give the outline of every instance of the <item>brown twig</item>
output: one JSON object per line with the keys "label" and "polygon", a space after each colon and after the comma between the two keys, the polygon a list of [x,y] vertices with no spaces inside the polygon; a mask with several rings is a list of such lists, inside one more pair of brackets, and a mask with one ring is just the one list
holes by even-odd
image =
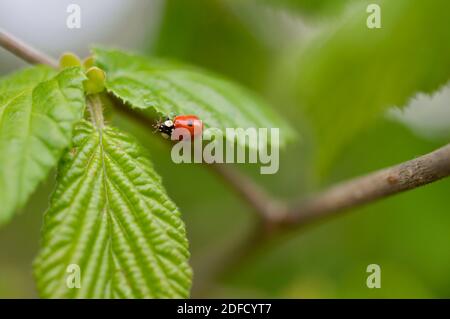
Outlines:
{"label": "brown twig", "polygon": [[24,43],[15,37],[0,29],[0,46],[9,51],[18,57],[29,63],[34,64],[45,64],[50,66],[54,68],[58,68],[58,64],[55,60],[41,52],[38,51],[32,47]]}
{"label": "brown twig", "polygon": [[285,219],[281,221],[283,225],[290,227],[294,226],[298,227],[314,220],[329,216],[350,208],[358,206],[408,190],[422,186],[441,179],[450,175],[450,144],[432,152],[412,160],[359,177],[336,185],[291,208]]}
{"label": "brown twig", "polygon": [[[422,186],[449,176],[450,172],[450,144],[412,160],[359,177],[340,183],[314,195],[309,198],[291,206],[286,213],[276,220],[269,220],[269,226],[263,233],[256,231],[257,236],[250,237],[237,248],[238,254],[231,254],[225,257],[223,262],[218,262],[216,278],[223,277],[230,273],[242,262],[282,235],[286,235],[291,231],[324,219],[353,208],[405,191]],[[226,262],[227,268],[221,265]]]}
{"label": "brown twig", "polygon": [[[243,243],[242,248],[234,258],[236,260],[241,260],[253,250],[261,246],[275,235],[293,228],[298,228],[319,219],[335,215],[343,211],[439,180],[450,175],[450,144],[435,151],[404,163],[338,184],[300,203],[289,208],[269,196],[258,186],[245,176],[222,165],[209,165],[257,212],[262,222],[256,232],[257,236],[250,237],[249,241]],[[4,32],[0,30],[0,45],[17,56],[31,63],[40,63],[49,65],[56,68],[57,64],[54,60]],[[129,116],[150,128],[154,122],[141,114],[137,113],[121,103],[114,103],[117,110]],[[232,265],[231,261],[226,265]]]}
{"label": "brown twig", "polygon": [[273,198],[269,195],[249,178],[246,176],[241,174],[236,170],[231,169],[223,164],[214,164],[210,165],[217,174],[235,189],[240,197],[254,208],[255,211],[259,213],[265,227],[270,228],[273,223],[284,218],[288,208],[281,202]]}
{"label": "brown twig", "polygon": [[[279,202],[273,199],[261,188],[246,176],[241,174],[235,169],[231,167],[226,167],[222,164],[204,164],[208,167],[229,184],[234,191],[246,202],[251,206],[257,215],[257,217],[268,223],[283,212],[285,211],[284,206]],[[120,113],[135,121],[143,126],[147,128],[152,128],[156,120],[148,116],[135,111],[128,106],[123,104],[120,100],[112,96],[111,100],[115,109]]]}
{"label": "brown twig", "polygon": [[[220,167],[217,165],[208,165],[226,180],[254,209],[254,211],[261,215],[261,218],[265,220],[276,211],[275,207],[282,207],[278,203],[268,200],[269,196],[261,189],[249,179],[228,167]],[[42,53],[2,30],[0,30],[0,46],[26,61],[32,64],[45,64],[58,69],[58,63],[53,59]],[[144,115],[138,113],[122,103],[118,100],[113,98],[115,109],[145,126],[151,128],[154,123],[153,119],[149,118]]]}

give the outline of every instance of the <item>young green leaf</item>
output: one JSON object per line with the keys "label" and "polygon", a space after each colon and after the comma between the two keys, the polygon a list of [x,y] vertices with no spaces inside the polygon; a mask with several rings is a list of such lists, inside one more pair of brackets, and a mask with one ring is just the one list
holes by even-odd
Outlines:
{"label": "young green leaf", "polygon": [[130,54],[114,50],[94,49],[95,63],[107,73],[106,88],[115,95],[133,107],[140,109],[147,109],[152,108],[165,117],[172,113],[179,115],[186,114],[194,114],[201,118],[206,127],[221,129],[230,128],[280,128],[280,141],[281,145],[295,136],[294,131],[279,116],[257,97],[248,91],[221,78],[188,66]]}
{"label": "young green leaf", "polygon": [[[429,93],[438,89],[450,79],[450,25],[448,15],[450,8],[450,2],[446,0],[412,1],[408,0],[376,1],[381,11],[378,18],[376,11],[366,10],[373,1],[363,0],[356,3],[338,26],[334,25],[332,30],[327,29],[302,52],[298,59],[299,65],[295,69],[298,75],[296,92],[308,115],[317,137],[320,162],[322,169],[327,167],[341,147],[372,122],[390,106],[404,106],[416,93],[423,92]],[[381,28],[369,28],[367,22],[379,18]]]}
{"label": "young green leaf", "polygon": [[79,68],[69,68],[58,74],[47,66],[36,66],[6,77],[0,80],[0,224],[9,220],[15,210],[22,206],[36,187],[47,175],[52,167],[56,164],[65,148],[70,144],[73,124],[82,118],[85,103],[82,83],[84,76]]}
{"label": "young green leaf", "polygon": [[[83,121],[76,125],[73,148],[63,159],[59,169],[57,187],[51,199],[51,205],[45,215],[41,250],[35,262],[35,275],[41,296],[47,298],[159,298],[188,297],[191,284],[191,270],[188,264],[189,253],[185,230],[179,211],[167,196],[161,184],[161,179],[154,171],[151,164],[134,140],[117,130],[109,127],[95,129],[91,123]],[[77,289],[77,274],[79,280]]]}

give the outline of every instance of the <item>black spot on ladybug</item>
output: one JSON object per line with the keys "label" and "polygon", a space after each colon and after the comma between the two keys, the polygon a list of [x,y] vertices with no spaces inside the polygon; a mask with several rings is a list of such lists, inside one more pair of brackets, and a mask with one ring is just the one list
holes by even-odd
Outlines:
{"label": "black spot on ladybug", "polygon": [[193,121],[192,120],[188,120],[188,124],[186,124],[190,127],[194,126],[193,125]]}

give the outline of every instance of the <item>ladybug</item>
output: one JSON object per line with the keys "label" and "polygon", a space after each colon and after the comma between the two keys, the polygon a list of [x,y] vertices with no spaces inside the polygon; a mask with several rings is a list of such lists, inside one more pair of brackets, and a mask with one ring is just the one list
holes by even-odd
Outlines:
{"label": "ladybug", "polygon": [[[197,116],[193,115],[180,115],[173,118],[174,119],[167,118],[163,121],[159,121],[155,126],[156,130],[158,130],[164,138],[168,139],[172,137],[172,134],[175,129],[182,128],[188,130],[190,133],[191,138],[201,135],[204,127],[203,123]],[[183,138],[180,136],[180,140]]]}

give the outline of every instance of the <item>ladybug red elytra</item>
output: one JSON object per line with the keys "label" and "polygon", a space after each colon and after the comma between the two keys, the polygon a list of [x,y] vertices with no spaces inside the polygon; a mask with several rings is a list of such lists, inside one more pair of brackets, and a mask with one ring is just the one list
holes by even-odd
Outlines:
{"label": "ladybug red elytra", "polygon": [[[172,134],[175,129],[182,128],[188,130],[190,134],[191,139],[202,134],[203,130],[203,122],[195,115],[180,115],[173,118],[174,119],[167,118],[163,121],[156,123],[155,127],[161,134],[164,138],[168,139],[172,137]],[[183,138],[180,136],[180,140]]]}

